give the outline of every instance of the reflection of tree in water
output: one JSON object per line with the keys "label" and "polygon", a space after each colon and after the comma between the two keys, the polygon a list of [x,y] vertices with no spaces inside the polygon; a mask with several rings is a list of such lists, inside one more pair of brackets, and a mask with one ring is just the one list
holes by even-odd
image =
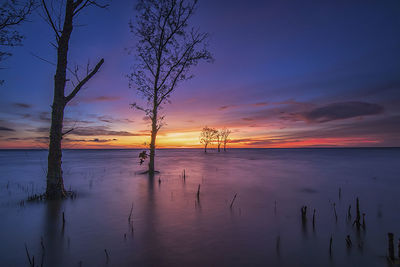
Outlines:
{"label": "reflection of tree in water", "polygon": [[43,266],[62,266],[63,259],[64,241],[64,229],[62,219],[62,211],[61,213],[62,201],[49,201],[46,204],[45,218],[44,225],[43,238],[44,248],[45,246],[44,262]]}

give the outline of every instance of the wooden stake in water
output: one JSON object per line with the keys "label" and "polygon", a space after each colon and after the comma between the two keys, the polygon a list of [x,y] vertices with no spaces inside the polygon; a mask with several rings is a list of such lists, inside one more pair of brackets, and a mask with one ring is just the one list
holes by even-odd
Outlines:
{"label": "wooden stake in water", "polygon": [[394,259],[394,243],[393,239],[394,237],[393,233],[388,233],[388,252],[389,256],[388,254],[390,260],[394,261],[395,257]]}
{"label": "wooden stake in water", "polygon": [[312,223],[314,229],[315,227],[315,219],[316,209],[314,209],[313,212],[313,216]]}
{"label": "wooden stake in water", "polygon": [[237,194],[235,194],[231,202],[230,207],[232,209],[234,202],[237,196]]}
{"label": "wooden stake in water", "polygon": [[133,201],[132,203],[129,216],[128,218],[128,222],[131,222],[131,218],[133,209]]}
{"label": "wooden stake in water", "polygon": [[199,199],[200,195],[200,185],[201,187],[200,183],[198,186],[197,195],[197,199]]}
{"label": "wooden stake in water", "polygon": [[337,204],[333,203],[334,211],[335,219],[337,223],[338,218],[336,210],[336,205]]}
{"label": "wooden stake in water", "polygon": [[348,210],[348,220],[351,220],[351,216],[352,218],[351,213],[351,205],[349,205]]}
{"label": "wooden stake in water", "polygon": [[361,225],[360,221],[361,217],[360,215],[359,200],[357,196],[356,201],[356,218],[353,224],[353,225],[356,224],[357,229],[359,229]]}
{"label": "wooden stake in water", "polygon": [[183,179],[185,180],[186,179],[185,168],[183,171]]}
{"label": "wooden stake in water", "polygon": [[30,266],[32,266],[32,263],[29,253],[26,243],[24,244],[25,246],[25,248],[28,259]]}
{"label": "wooden stake in water", "polygon": [[104,249],[106,257],[106,262],[107,264],[109,260],[109,256],[108,253],[106,249]]}
{"label": "wooden stake in water", "polygon": [[332,255],[332,243],[333,239],[332,238],[332,234],[330,238],[329,251],[330,255]]}

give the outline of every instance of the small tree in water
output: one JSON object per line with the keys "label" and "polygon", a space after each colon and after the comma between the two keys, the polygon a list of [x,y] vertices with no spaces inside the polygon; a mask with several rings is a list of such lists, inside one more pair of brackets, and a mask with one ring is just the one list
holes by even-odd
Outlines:
{"label": "small tree in water", "polygon": [[158,1],[150,0],[139,0],[136,8],[137,12],[136,19],[134,24],[130,24],[131,32],[135,34],[138,39],[138,43],[133,49],[136,55],[137,63],[134,67],[134,72],[128,75],[130,87],[134,87],[147,101],[147,107],[143,107],[135,103],[131,105],[140,110],[145,112],[147,117],[151,119],[151,135],[150,150],[148,170],[149,174],[154,174],[155,168],[155,159],[156,137],[159,130],[162,126],[162,121],[164,117],[159,114],[161,108],[164,103],[168,102],[170,96],[180,82],[187,80],[193,77],[189,72],[192,66],[196,65],[202,60],[211,61],[212,57],[207,48],[207,44],[208,34],[200,31],[194,28],[189,28],[188,22],[194,13],[197,1],[173,0],[162,0]]}
{"label": "small tree in water", "polygon": [[226,150],[226,145],[229,141],[229,136],[231,132],[232,131],[226,128],[225,128],[221,130],[220,131],[221,141],[224,145],[223,150],[224,148],[224,153]]}
{"label": "small tree in water", "polygon": [[215,141],[216,138],[218,134],[218,132],[216,129],[205,126],[202,130],[201,134],[200,135],[200,144],[201,142],[204,146],[204,152],[207,153],[207,149],[208,145]]}

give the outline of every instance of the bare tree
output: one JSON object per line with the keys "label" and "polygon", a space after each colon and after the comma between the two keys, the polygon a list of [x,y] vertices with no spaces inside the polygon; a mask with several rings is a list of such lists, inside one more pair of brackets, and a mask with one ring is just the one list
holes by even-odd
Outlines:
{"label": "bare tree", "polygon": [[201,142],[204,146],[204,152],[207,153],[207,146],[213,142],[214,142],[217,135],[218,135],[218,131],[216,129],[205,126],[202,130],[201,134],[200,135],[200,144]]}
{"label": "bare tree", "polygon": [[226,128],[223,129],[219,131],[221,132],[219,132],[221,136],[221,141],[224,145],[224,153],[226,150],[226,144],[230,141],[229,136],[231,132],[232,131]]}
{"label": "bare tree", "polygon": [[[94,1],[86,0],[69,0],[58,2],[59,6],[55,8],[52,1],[49,6],[45,0],[41,0],[44,12],[44,17],[46,21],[54,31],[56,43],[54,45],[57,50],[57,57],[56,72],[54,78],[54,95],[52,109],[48,162],[46,197],[47,199],[63,198],[67,196],[63,181],[62,162],[62,151],[61,144],[63,135],[70,131],[63,133],[63,126],[64,110],[66,106],[77,94],[82,88],[98,71],[104,62],[102,58],[92,70],[88,64],[84,78],[79,78],[79,68],[76,66],[74,71],[70,71],[67,61],[68,57],[69,42],[74,26],[74,20],[81,11],[89,6],[106,7]],[[71,73],[77,84],[71,82],[72,88],[71,92],[65,96],[66,83],[71,79],[67,79],[67,70]],[[57,13],[58,9],[61,12]]]}
{"label": "bare tree", "polygon": [[223,141],[222,130],[217,130],[217,132],[215,136],[215,140],[217,144],[218,152],[220,152],[220,148]]}
{"label": "bare tree", "polygon": [[[35,4],[35,0],[27,0],[23,1],[11,0],[5,0],[0,6],[0,62],[13,54],[9,51],[3,49],[9,47],[18,46],[22,44],[23,35],[15,28],[25,21],[26,21],[28,15],[33,11],[36,6]],[[2,79],[0,83],[3,83]]]}
{"label": "bare tree", "polygon": [[129,86],[135,88],[141,96],[147,100],[147,107],[143,107],[135,103],[131,105],[140,110],[144,111],[151,121],[151,138],[150,147],[149,174],[153,174],[155,170],[155,159],[156,137],[159,130],[162,127],[164,116],[159,114],[162,105],[169,101],[170,96],[177,87],[180,82],[187,80],[193,77],[190,73],[191,67],[196,65],[202,60],[211,61],[212,57],[210,53],[207,49],[207,44],[208,34],[200,32],[197,28],[189,28],[188,22],[194,13],[197,2],[197,0],[140,0],[136,7],[137,14],[135,24],[130,23],[131,32],[137,36],[139,41],[134,49],[137,61],[133,73],[128,75],[129,81]]}

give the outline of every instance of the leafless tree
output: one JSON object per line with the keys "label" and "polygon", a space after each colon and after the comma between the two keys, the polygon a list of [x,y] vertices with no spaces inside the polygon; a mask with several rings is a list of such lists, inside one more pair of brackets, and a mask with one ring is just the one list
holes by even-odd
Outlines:
{"label": "leafless tree", "polygon": [[[84,9],[91,6],[95,6],[105,8],[105,5],[101,5],[94,1],[86,0],[70,0],[50,2],[45,0],[42,0],[44,18],[54,32],[56,42],[53,44],[57,50],[57,55],[56,72],[54,78],[54,95],[52,107],[51,125],[50,132],[46,196],[48,199],[63,198],[67,196],[63,181],[62,162],[62,151],[61,144],[63,135],[70,131],[63,132],[63,126],[64,110],[66,106],[77,94],[82,88],[98,71],[104,62],[103,58],[96,64],[94,68],[86,67],[86,72],[83,78],[79,77],[80,70],[77,66],[72,72],[68,67],[68,52],[70,39],[74,26],[74,22],[78,14]],[[66,95],[65,90],[67,81],[71,81],[67,75],[68,70],[72,75],[72,79],[75,79],[75,83],[71,82],[72,88],[71,92]]]}
{"label": "leafless tree", "polygon": [[216,129],[209,127],[205,126],[202,130],[202,131],[200,135],[200,144],[201,142],[204,146],[204,152],[207,153],[207,146],[213,142],[215,141],[217,134],[218,136],[218,132]]}
{"label": "leafless tree", "polygon": [[217,130],[217,132],[215,136],[215,140],[217,144],[218,152],[220,152],[220,148],[223,141],[222,131],[221,130]]}
{"label": "leafless tree", "polygon": [[211,61],[212,57],[207,47],[208,34],[201,32],[195,28],[190,28],[188,23],[195,10],[197,0],[139,0],[136,9],[137,13],[135,23],[130,23],[131,32],[138,38],[137,45],[128,51],[134,51],[136,58],[136,64],[132,73],[128,75],[130,87],[135,88],[141,96],[147,100],[147,106],[143,107],[135,103],[131,106],[145,112],[151,121],[151,134],[149,168],[149,174],[154,174],[155,168],[155,158],[156,136],[163,123],[164,116],[159,114],[162,106],[169,101],[170,96],[180,83],[193,77],[190,73],[190,69],[202,60]]}
{"label": "leafless tree", "polygon": [[226,144],[230,141],[229,136],[231,132],[232,131],[226,128],[223,129],[219,131],[221,137],[221,141],[224,145],[224,153],[226,150]]}
{"label": "leafless tree", "polygon": [[[21,35],[17,28],[20,24],[27,20],[27,16],[36,8],[35,0],[25,0],[21,1],[15,0],[5,0],[0,6],[0,62],[13,54],[10,51],[4,50],[7,46],[8,47],[18,46],[22,44],[23,35]],[[2,83],[1,79],[0,83]]]}

